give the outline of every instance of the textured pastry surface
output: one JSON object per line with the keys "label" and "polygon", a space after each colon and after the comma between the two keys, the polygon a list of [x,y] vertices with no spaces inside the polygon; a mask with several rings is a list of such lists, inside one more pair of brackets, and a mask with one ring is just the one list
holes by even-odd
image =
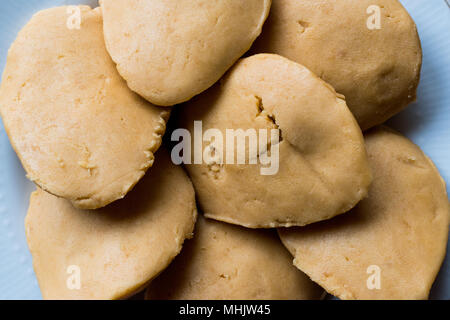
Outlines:
{"label": "textured pastry surface", "polygon": [[[137,292],[162,271],[180,251],[185,238],[191,237],[196,219],[196,208],[194,190],[188,178],[181,168],[172,164],[168,155],[163,149],[156,154],[159,160],[144,178],[127,197],[99,210],[92,211],[76,209],[67,200],[56,197],[39,189],[32,194],[26,222],[27,239],[33,258],[33,264],[43,297],[47,299],[118,299],[125,298]],[[75,288],[80,283],[79,289]]]}
{"label": "textured pastry surface", "polygon": [[165,106],[169,106],[186,101],[213,85],[251,46],[253,42],[260,33],[264,22],[269,12],[271,0],[151,0],[100,0],[105,20],[104,26],[106,45],[120,73],[127,81],[130,88],[154,104]]}
{"label": "textured pastry surface", "polygon": [[279,54],[304,65],[332,85],[338,93],[345,95],[347,103],[363,130],[382,123],[398,112],[415,99],[419,80],[422,61],[422,50],[415,24],[398,0],[273,0],[272,9],[261,36],[252,48],[253,53],[274,53]]}
{"label": "textured pastry surface", "polygon": [[323,291],[302,273],[294,267],[290,256],[272,230],[251,230],[200,217],[193,238],[187,242],[183,250],[170,267],[151,283],[147,290],[147,299],[170,299],[199,300],[212,299],[217,300],[252,299],[319,299]]}
{"label": "textured pastry surface", "polygon": [[[433,163],[423,153],[419,148],[406,138],[384,126],[370,130],[366,135],[366,143],[370,163],[373,169],[374,181],[369,191],[369,196],[350,212],[334,219],[302,228],[279,229],[279,233],[284,244],[295,257],[294,264],[330,293],[344,299],[426,299],[444,258],[448,236],[449,216],[449,204],[444,183]],[[380,280],[378,290],[375,286],[378,275]]]}
{"label": "textured pastry surface", "polygon": [[86,6],[80,6],[81,24],[79,29],[69,23],[68,7],[53,8],[37,13],[23,29],[10,49],[0,91],[0,110],[9,138],[25,169],[29,178],[45,190],[53,194],[70,200],[77,207],[91,209],[102,207],[124,196],[141,178],[154,161],[154,152],[159,148],[170,110],[155,107],[131,91],[120,76],[106,50],[103,39],[101,14],[99,9],[92,10]]}
{"label": "textured pastry surface", "polygon": [[[202,121],[203,133],[212,128],[219,130],[224,138],[228,129],[256,130],[256,135],[269,130],[280,129],[281,143],[270,140],[267,149],[271,151],[271,145],[279,145],[279,169],[271,175],[262,175],[261,168],[268,166],[260,161],[250,165],[248,138],[246,146],[246,164],[229,164],[228,154],[239,153],[238,143],[234,142],[234,150],[227,146],[215,162],[205,161],[201,164],[190,164],[186,167],[195,187],[200,207],[207,217],[252,228],[303,225],[327,219],[350,210],[366,195],[371,179],[370,171],[361,130],[345,103],[329,84],[324,82],[304,67],[281,56],[260,54],[239,61],[223,79],[211,89],[187,103],[180,111],[180,126],[189,130],[194,137],[194,121]],[[260,144],[257,156],[261,159],[265,149]],[[273,165],[277,160],[275,156],[271,158]],[[205,141],[204,150],[208,147]]]}

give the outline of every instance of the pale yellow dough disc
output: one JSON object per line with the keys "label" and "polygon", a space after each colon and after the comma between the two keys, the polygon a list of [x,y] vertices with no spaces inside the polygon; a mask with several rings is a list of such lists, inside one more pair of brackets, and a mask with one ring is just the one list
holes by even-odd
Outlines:
{"label": "pale yellow dough disc", "polygon": [[[51,195],[39,189],[32,194],[28,214],[26,218],[26,231],[28,243],[33,257],[33,264],[43,297],[47,299],[116,299],[125,298],[137,292],[162,271],[180,251],[184,240],[192,235],[196,218],[196,208],[194,190],[188,178],[181,168],[172,164],[167,153],[162,149],[157,155],[159,160],[146,176],[126,198],[100,210],[86,211],[74,208],[68,201]],[[80,286],[79,291],[75,288],[78,282]],[[80,282],[76,281],[79,274]]]}
{"label": "pale yellow dough disc", "polygon": [[20,158],[29,178],[50,193],[70,200],[76,207],[92,209],[102,207],[124,196],[141,178],[154,161],[154,152],[159,148],[169,114],[169,109],[160,109],[150,104],[129,89],[117,71],[105,48],[102,30],[102,18],[99,9],[93,10],[86,6],[79,6],[81,23],[78,30],[76,20],[72,20],[77,11],[66,7],[53,8],[37,13],[20,33],[10,49],[0,91],[0,110],[7,133],[14,148]]}
{"label": "pale yellow dough disc", "polygon": [[368,198],[364,200],[351,212],[335,219],[302,228],[279,229],[280,236],[285,245],[295,257],[294,264],[330,293],[344,299],[426,299],[444,258],[448,236],[449,216],[449,204],[444,183],[433,163],[423,153],[419,148],[406,138],[384,127],[371,130],[366,136],[366,144],[374,176],[374,181],[370,189]]}
{"label": "pale yellow dough disc", "polygon": [[348,106],[364,130],[381,123],[400,111],[415,99],[417,86],[419,82],[422,59],[422,50],[415,24],[398,0],[273,0],[271,12],[261,35],[252,51],[256,53],[274,53],[279,54],[304,65],[333,86],[337,92],[345,95]]}
{"label": "pale yellow dough disc", "polygon": [[104,18],[104,29],[107,48],[120,73],[127,81],[130,88],[154,104],[165,106],[169,106],[186,101],[210,87],[250,48],[253,42],[260,33],[264,22],[269,12],[271,0],[100,0]]}
{"label": "pale yellow dough disc", "polygon": [[[326,219],[347,211],[357,204],[366,194],[371,180],[371,176],[361,131],[344,101],[335,93],[334,89],[301,65],[276,55],[256,55],[239,61],[223,80],[205,93],[194,99],[180,110],[180,124],[194,135],[194,120],[202,121],[203,133],[212,128],[220,130],[225,140],[227,129],[256,129],[256,135],[261,128],[270,136],[266,129],[280,128],[282,140],[279,145],[279,170],[269,175],[262,175],[261,168],[268,168],[264,163],[250,164],[248,153],[244,164],[230,164],[227,159],[227,152],[232,152],[224,140],[223,157],[214,163],[205,161],[201,164],[185,165],[197,192],[199,204],[207,217],[252,228],[303,225]],[[258,155],[265,152],[259,147]],[[235,154],[239,150],[235,141]],[[205,151],[208,143],[203,143]],[[247,140],[247,153],[250,145]],[[272,163],[276,163],[274,156]]]}
{"label": "pale yellow dough disc", "polygon": [[249,300],[272,299],[319,299],[324,291],[293,266],[289,253],[282,245],[273,230],[251,230],[199,217],[194,238],[187,242],[181,254],[175,260],[168,269],[152,282],[147,290],[146,299],[217,300],[229,300],[238,299]]}

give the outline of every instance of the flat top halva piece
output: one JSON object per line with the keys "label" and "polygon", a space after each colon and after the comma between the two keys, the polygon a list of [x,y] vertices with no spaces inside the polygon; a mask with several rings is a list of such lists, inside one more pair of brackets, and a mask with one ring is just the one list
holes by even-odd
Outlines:
{"label": "flat top halva piece", "polygon": [[304,65],[334,87],[337,92],[345,96],[348,105],[363,130],[382,123],[400,111],[416,98],[416,90],[419,82],[422,59],[422,52],[419,36],[414,22],[398,0],[273,0],[271,12],[260,37],[252,50],[255,53],[272,53],[279,54]]}
{"label": "flat top halva piece", "polygon": [[141,178],[154,161],[154,152],[159,148],[170,110],[155,107],[131,91],[120,76],[106,50],[103,39],[101,14],[99,9],[92,10],[86,6],[80,6],[81,25],[79,29],[71,23],[68,7],[53,8],[37,13],[23,29],[10,49],[0,91],[0,110],[8,136],[26,171],[28,177],[43,189],[53,194],[70,200],[76,207],[92,209],[102,207],[124,196]]}
{"label": "flat top halva piece", "polygon": [[30,204],[26,220],[26,231],[28,244],[33,257],[33,265],[44,299],[122,299],[130,296],[143,288],[166,267],[181,250],[185,238],[191,237],[197,215],[194,190],[190,181],[182,169],[172,164],[169,156],[163,149],[157,152],[158,160],[145,177],[127,197],[99,210],[91,211],[76,209],[67,200],[56,197],[39,189],[31,195]]}
{"label": "flat top halva piece", "polygon": [[264,22],[269,12],[271,0],[154,0],[150,1],[136,0],[100,0],[104,18],[104,29],[107,48],[120,73],[126,80],[130,88],[154,104],[164,106],[169,106],[186,101],[210,87],[250,48],[253,42],[260,33]]}
{"label": "flat top halva piece", "polygon": [[448,199],[444,182],[436,168],[417,146],[401,135],[385,127],[378,127],[368,132],[365,137],[370,164],[373,170],[374,180],[367,199],[362,200],[351,212],[336,218],[303,228],[279,229],[279,233],[283,242],[295,258],[294,264],[330,293],[342,299],[426,299],[444,258],[447,244],[450,212]]}
{"label": "flat top halva piece", "polygon": [[292,261],[288,251],[282,245],[273,230],[251,230],[204,218],[200,215],[193,238],[186,243],[182,253],[178,256],[170,267],[151,283],[147,290],[146,299],[209,300],[224,300],[243,299],[247,300],[272,299],[303,300],[320,298],[323,290],[292,265]]}

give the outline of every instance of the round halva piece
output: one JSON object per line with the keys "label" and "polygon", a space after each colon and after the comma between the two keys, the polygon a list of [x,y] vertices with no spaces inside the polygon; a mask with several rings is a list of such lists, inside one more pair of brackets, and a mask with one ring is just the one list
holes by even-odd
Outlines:
{"label": "round halva piece", "polygon": [[167,269],[149,285],[146,295],[147,299],[207,300],[222,300],[301,299],[319,299],[324,291],[292,265],[291,257],[272,230],[251,230],[212,220],[208,220],[199,216],[194,238],[186,243],[182,252]]}
{"label": "round halva piece", "polygon": [[[213,142],[213,159],[204,158],[201,164],[187,164],[186,167],[196,190],[200,206],[207,217],[252,228],[303,225],[330,218],[351,209],[366,195],[371,179],[362,133],[344,100],[337,95],[334,89],[301,65],[276,55],[257,55],[242,60],[216,85],[205,93],[195,98],[180,110],[180,126],[188,129],[193,137],[197,136],[194,121],[200,121],[205,138],[208,129],[219,130],[223,137],[223,149]],[[227,139],[227,131],[240,129],[257,135],[258,150],[252,147],[247,137],[244,151],[240,148],[237,139]],[[272,140],[272,130],[279,133],[280,141]],[[211,146],[204,142],[203,147],[206,154]],[[238,163],[239,156],[244,156],[245,163]],[[195,149],[199,142],[197,137],[192,148]],[[176,148],[171,152],[176,154]]]}
{"label": "round halva piece", "polygon": [[345,95],[347,103],[363,130],[382,123],[398,112],[415,99],[420,76],[422,57],[421,46],[415,24],[398,0],[273,0],[272,9],[261,36],[255,44],[253,52],[276,53],[304,65],[333,86],[337,92]]}
{"label": "round halva piece", "polygon": [[124,196],[141,178],[154,161],[154,152],[159,148],[170,110],[155,107],[131,91],[118,73],[105,48],[102,30],[102,18],[99,10],[92,10],[86,6],[77,7],[82,22],[77,29],[77,20],[70,20],[76,10],[60,7],[42,11],[36,14],[20,33],[10,49],[0,91],[0,110],[7,133],[30,179],[43,189],[57,196],[69,199],[76,207],[92,209],[102,207]]}
{"label": "round halva piece", "polygon": [[169,106],[186,101],[210,87],[250,48],[253,42],[260,33],[264,22],[269,12],[271,0],[154,0],[150,1],[134,0],[100,0],[104,18],[104,31],[107,48],[120,73],[127,82],[130,88],[154,104],[165,106]]}
{"label": "round halva piece", "polygon": [[32,194],[26,222],[26,231],[28,243],[33,257],[33,265],[44,299],[113,299],[126,298],[144,287],[165,268],[180,251],[184,240],[192,235],[196,218],[196,208],[194,190],[188,178],[181,168],[173,165],[167,153],[162,150],[157,153],[158,160],[150,171],[127,197],[99,210],[89,211],[74,208],[67,200],[56,197],[39,189]]}
{"label": "round halva piece", "polygon": [[382,126],[366,134],[366,143],[374,178],[368,197],[349,213],[331,220],[302,228],[279,229],[279,233],[284,244],[295,257],[294,264],[330,293],[342,299],[426,299],[444,258],[448,236],[449,218],[449,204],[444,183],[433,163],[422,152],[419,148],[406,138]]}

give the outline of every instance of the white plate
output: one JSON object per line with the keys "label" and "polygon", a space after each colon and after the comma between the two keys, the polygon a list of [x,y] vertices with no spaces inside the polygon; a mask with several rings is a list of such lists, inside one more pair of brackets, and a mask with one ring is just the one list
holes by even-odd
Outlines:
{"label": "white plate", "polygon": [[[447,183],[450,181],[450,44],[450,9],[444,0],[401,0],[417,23],[422,42],[424,58],[421,82],[416,103],[390,121],[389,124],[413,140],[433,159]],[[32,261],[27,247],[23,222],[28,205],[29,194],[35,187],[25,179],[25,174],[17,158],[10,145],[2,124],[0,125],[0,299],[40,299],[41,295],[32,267]],[[28,0],[2,0],[0,4],[0,70],[2,70],[6,61],[7,51],[20,29],[37,10],[55,6],[82,3],[96,6],[98,1]],[[438,299],[450,299],[450,260],[448,256],[432,291],[431,298]]]}

